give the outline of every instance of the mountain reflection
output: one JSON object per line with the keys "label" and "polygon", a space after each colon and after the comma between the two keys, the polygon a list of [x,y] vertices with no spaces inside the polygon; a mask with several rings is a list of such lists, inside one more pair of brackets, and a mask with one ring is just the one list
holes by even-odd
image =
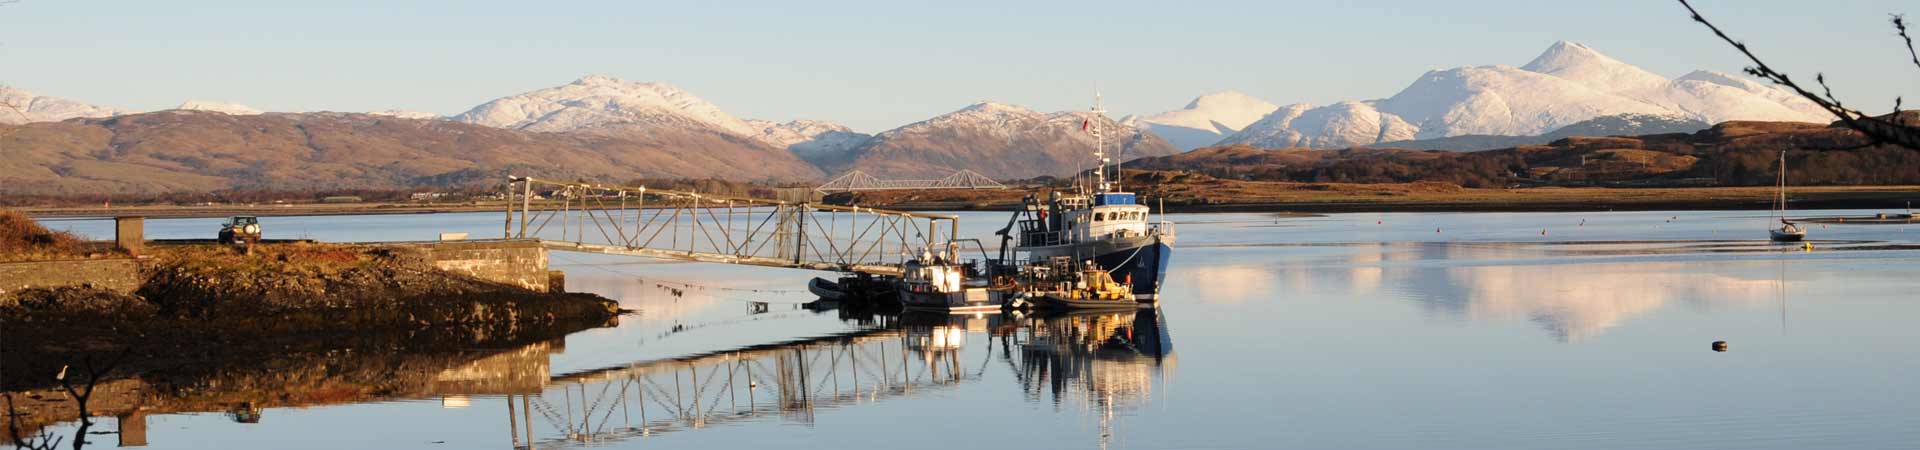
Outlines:
{"label": "mountain reflection", "polygon": [[1406,243],[1364,243],[1316,246],[1313,251],[1325,253],[1299,258],[1280,266],[1228,265],[1200,267],[1174,277],[1221,302],[1240,303],[1252,298],[1298,295],[1361,296],[1384,294],[1412,300],[1430,317],[1479,321],[1525,320],[1534,323],[1560,342],[1575,342],[1604,333],[1630,319],[1679,302],[1703,308],[1726,303],[1749,304],[1769,302],[1786,286],[1793,284],[1762,265],[1749,265],[1749,277],[1703,271],[1699,265],[1682,261],[1647,260],[1642,254],[1667,251],[1667,247],[1630,243],[1605,246],[1604,257],[1594,257],[1597,245],[1487,242],[1414,242]]}

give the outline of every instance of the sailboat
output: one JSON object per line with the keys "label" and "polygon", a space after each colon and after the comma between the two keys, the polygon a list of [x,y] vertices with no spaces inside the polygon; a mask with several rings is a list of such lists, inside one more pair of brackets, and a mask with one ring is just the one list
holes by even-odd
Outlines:
{"label": "sailboat", "polygon": [[1786,195],[1786,151],[1782,150],[1781,154],[1778,180],[1778,189],[1773,210],[1777,214],[1781,227],[1769,229],[1770,239],[1775,242],[1795,242],[1802,241],[1806,235],[1806,230],[1789,221],[1786,215],[1787,200]]}

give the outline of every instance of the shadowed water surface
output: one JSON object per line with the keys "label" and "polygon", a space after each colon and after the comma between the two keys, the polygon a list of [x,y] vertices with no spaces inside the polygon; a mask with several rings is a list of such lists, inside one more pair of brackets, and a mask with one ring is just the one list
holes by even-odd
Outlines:
{"label": "shadowed water surface", "polygon": [[[152,448],[482,448],[535,447],[692,448],[911,446],[917,448],[1909,448],[1920,439],[1920,352],[1911,319],[1920,313],[1920,228],[1907,224],[1827,224],[1811,229],[1812,249],[1764,243],[1765,212],[1338,214],[1320,217],[1231,214],[1179,215],[1179,244],[1160,308],[1138,312],[1047,317],[897,317],[800,309],[809,272],[554,253],[571,289],[602,293],[637,311],[618,324],[512,350],[395,367],[432,383],[374,398],[265,408],[245,424],[230,410],[243,394],[212,402],[164,402],[144,416],[145,440]],[[352,241],[429,239],[441,231],[498,234],[498,214],[266,218],[267,237]],[[219,220],[154,220],[147,227],[156,237],[206,237]],[[1002,213],[964,213],[962,235],[984,237],[1006,222]],[[102,221],[52,221],[48,224],[98,236],[110,231]],[[1864,215],[1875,211],[1808,211],[1806,215]],[[1709,349],[1718,339],[1731,343],[1727,353]],[[112,446],[114,436],[95,436],[95,446]]]}

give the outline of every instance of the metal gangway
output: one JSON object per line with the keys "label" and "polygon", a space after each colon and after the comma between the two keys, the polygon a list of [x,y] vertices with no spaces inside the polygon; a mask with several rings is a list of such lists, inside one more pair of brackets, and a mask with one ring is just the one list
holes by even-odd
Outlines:
{"label": "metal gangway", "polygon": [[901,190],[987,189],[1006,189],[1005,185],[973,171],[962,169],[946,177],[935,180],[893,180],[881,179],[857,170],[846,173],[814,189],[817,193],[830,193],[868,191]]}
{"label": "metal gangway", "polygon": [[635,186],[564,182],[524,177],[509,177],[504,233],[507,239],[537,239],[548,249],[706,262],[890,275],[899,275],[903,263],[935,243],[956,240],[957,216],[767,199]]}

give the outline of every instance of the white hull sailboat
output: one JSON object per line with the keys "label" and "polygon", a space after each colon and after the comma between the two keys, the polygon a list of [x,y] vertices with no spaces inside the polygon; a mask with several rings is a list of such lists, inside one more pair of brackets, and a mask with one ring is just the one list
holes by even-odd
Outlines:
{"label": "white hull sailboat", "polygon": [[1781,155],[1777,194],[1775,198],[1773,212],[1778,214],[1770,215],[1770,220],[1777,215],[1780,227],[1769,229],[1770,239],[1775,242],[1798,242],[1803,240],[1807,234],[1805,229],[1790,221],[1786,215],[1787,200],[1786,195],[1786,153],[1783,149]]}

